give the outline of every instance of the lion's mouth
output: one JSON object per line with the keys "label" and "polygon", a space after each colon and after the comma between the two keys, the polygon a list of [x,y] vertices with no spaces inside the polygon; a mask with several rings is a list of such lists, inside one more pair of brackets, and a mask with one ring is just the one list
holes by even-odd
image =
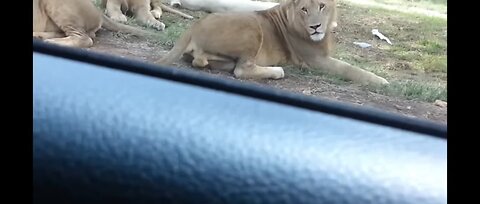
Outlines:
{"label": "lion's mouth", "polygon": [[315,32],[310,35],[311,40],[315,41],[316,42],[323,40],[324,36],[325,38],[325,33],[323,32]]}

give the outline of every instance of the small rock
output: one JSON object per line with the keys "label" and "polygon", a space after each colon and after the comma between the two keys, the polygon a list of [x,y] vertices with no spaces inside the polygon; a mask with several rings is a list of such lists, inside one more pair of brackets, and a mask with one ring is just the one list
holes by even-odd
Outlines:
{"label": "small rock", "polygon": [[437,100],[433,103],[437,106],[442,107],[447,107],[447,102],[440,100]]}
{"label": "small rock", "polygon": [[311,95],[312,94],[312,90],[303,90],[302,93],[306,95]]}
{"label": "small rock", "polygon": [[371,44],[363,42],[353,42],[353,44],[357,45],[362,48],[367,48],[373,46]]}

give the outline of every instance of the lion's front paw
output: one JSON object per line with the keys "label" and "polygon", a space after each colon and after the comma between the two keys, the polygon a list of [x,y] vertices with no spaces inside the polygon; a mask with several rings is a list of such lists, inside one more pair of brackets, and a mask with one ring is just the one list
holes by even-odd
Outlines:
{"label": "lion's front paw", "polygon": [[165,28],[165,24],[159,21],[155,20],[156,21],[150,21],[148,22],[148,26],[155,28],[156,30],[163,31]]}
{"label": "lion's front paw", "polygon": [[181,2],[178,0],[171,0],[170,2],[170,6],[175,6],[173,7],[180,6],[181,6]]}
{"label": "lion's front paw", "polygon": [[46,40],[42,40],[47,43],[55,44],[55,41],[51,39],[44,39]]}
{"label": "lion's front paw", "polygon": [[380,85],[386,85],[390,84],[386,79],[382,78],[380,83],[382,84]]}
{"label": "lion's front paw", "polygon": [[42,37],[44,36],[35,33],[33,33],[33,38],[41,40],[45,39]]}
{"label": "lion's front paw", "polygon": [[162,15],[162,11],[156,10],[152,10],[151,13],[154,17],[154,18],[159,19],[160,19]]}
{"label": "lion's front paw", "polygon": [[272,72],[272,77],[270,78],[275,79],[281,79],[285,77],[285,75],[284,71],[282,67],[268,67],[270,68]]}
{"label": "lion's front paw", "polygon": [[124,15],[113,15],[109,17],[114,21],[123,23],[127,22],[127,17]]}
{"label": "lion's front paw", "polygon": [[378,76],[377,76],[373,78],[370,82],[377,85],[386,85],[390,84],[385,78]]}
{"label": "lion's front paw", "polygon": [[46,39],[42,41],[46,43],[53,44],[63,46],[71,46],[72,42],[71,44],[71,41],[66,40],[62,39]]}

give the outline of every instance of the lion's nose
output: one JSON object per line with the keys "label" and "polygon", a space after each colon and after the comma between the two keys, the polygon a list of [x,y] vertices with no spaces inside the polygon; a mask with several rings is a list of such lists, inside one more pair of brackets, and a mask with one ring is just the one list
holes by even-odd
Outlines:
{"label": "lion's nose", "polygon": [[321,26],[321,24],[316,24],[318,25],[308,26],[311,28],[315,30]]}

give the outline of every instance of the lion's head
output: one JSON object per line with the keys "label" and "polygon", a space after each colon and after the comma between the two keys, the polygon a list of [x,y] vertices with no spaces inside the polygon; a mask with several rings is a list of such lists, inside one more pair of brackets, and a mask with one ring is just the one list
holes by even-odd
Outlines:
{"label": "lion's head", "polygon": [[333,16],[336,2],[335,0],[290,0],[286,5],[287,17],[290,24],[298,34],[302,36],[315,42],[322,41],[332,25]]}

